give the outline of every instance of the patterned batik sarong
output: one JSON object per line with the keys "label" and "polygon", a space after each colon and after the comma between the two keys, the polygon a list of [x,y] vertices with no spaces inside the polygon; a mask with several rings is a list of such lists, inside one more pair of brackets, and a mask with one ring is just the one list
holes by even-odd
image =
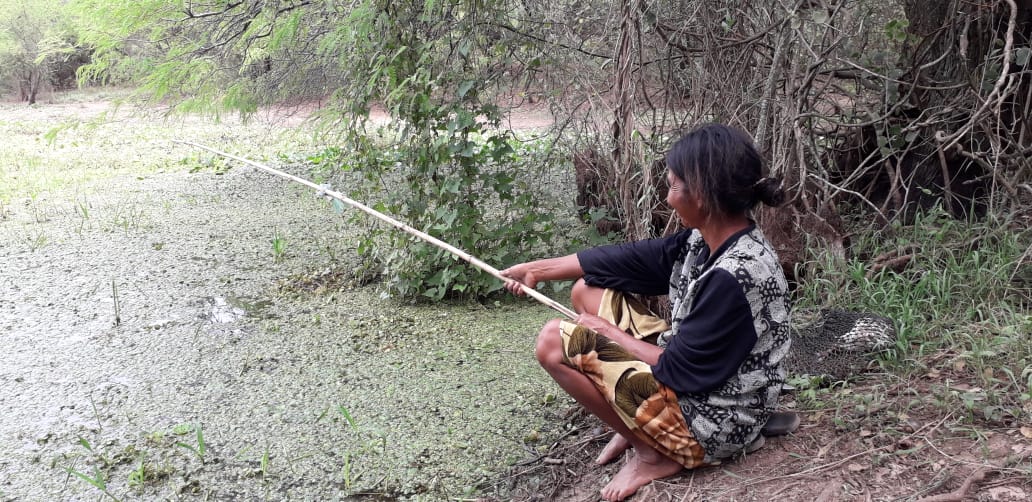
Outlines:
{"label": "patterned batik sarong", "polygon": [[[655,379],[648,364],[639,360],[615,342],[587,328],[563,320],[559,325],[564,349],[564,362],[585,374],[614,409],[628,428],[638,437],[660,452],[690,469],[704,464],[705,451],[692,434],[684,418],[675,392]],[[638,339],[649,340],[669,328],[667,323],[653,314],[641,303],[616,291],[606,289],[599,310],[599,316],[607,319]]]}

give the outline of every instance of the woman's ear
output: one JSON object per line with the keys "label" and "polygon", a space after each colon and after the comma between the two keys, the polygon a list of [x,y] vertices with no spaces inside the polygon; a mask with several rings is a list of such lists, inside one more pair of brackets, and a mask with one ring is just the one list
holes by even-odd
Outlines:
{"label": "woman's ear", "polygon": [[695,210],[702,214],[706,214],[706,209],[704,199],[697,191],[693,189],[690,193],[689,203],[693,206]]}

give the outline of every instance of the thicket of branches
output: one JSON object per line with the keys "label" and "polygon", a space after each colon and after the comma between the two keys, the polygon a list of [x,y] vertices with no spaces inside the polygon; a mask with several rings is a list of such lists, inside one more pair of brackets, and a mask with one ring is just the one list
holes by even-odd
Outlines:
{"label": "thicket of branches", "polygon": [[[1032,0],[943,0],[776,0],[772,2],[613,0],[428,0],[424,2],[268,0],[119,2],[112,0],[75,0],[96,58],[85,77],[124,75],[139,82],[158,99],[180,98],[184,110],[253,109],[262,104],[292,98],[334,96],[342,118],[365,115],[373,103],[383,103],[394,117],[418,129],[419,141],[434,141],[451,124],[448,134],[468,134],[473,123],[450,121],[455,116],[498,116],[493,106],[501,95],[548,103],[559,118],[560,141],[569,142],[581,186],[580,203],[609,209],[628,239],[644,238],[662,232],[668,223],[662,207],[662,154],[679,132],[705,120],[736,124],[753,135],[775,174],[783,177],[791,197],[790,210],[763,219],[783,249],[798,241],[799,233],[821,237],[831,249],[842,251],[841,212],[871,215],[879,225],[936,203],[956,215],[1003,213],[1032,200]],[[350,131],[355,120],[344,119],[337,126]]]}
{"label": "thicket of branches", "polygon": [[599,138],[595,145],[585,145],[581,168],[594,168],[599,186],[611,188],[599,202],[619,211],[625,233],[634,239],[657,233],[654,213],[660,206],[651,184],[642,181],[663,172],[651,163],[669,145],[671,134],[704,120],[732,123],[753,134],[775,173],[784,177],[791,195],[794,218],[768,223],[797,240],[799,231],[824,237],[833,246],[839,239],[838,213],[845,206],[872,214],[879,223],[937,203],[956,215],[1010,210],[1030,200],[1032,171],[1032,2],[1019,0],[922,2],[913,0],[735,2],[731,1],[663,2],[633,0],[625,2],[527,3],[529,13],[521,35],[535,41],[548,63],[529,66],[538,86],[552,91],[554,107],[585,133],[579,138]]}

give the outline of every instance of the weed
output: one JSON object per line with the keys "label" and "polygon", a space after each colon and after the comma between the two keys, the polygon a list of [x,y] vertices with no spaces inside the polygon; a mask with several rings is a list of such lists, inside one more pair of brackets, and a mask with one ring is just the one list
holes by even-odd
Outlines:
{"label": "weed", "polygon": [[338,405],[338,410],[345,418],[348,425],[353,428],[357,428],[356,422],[351,415],[347,408],[342,405]]}
{"label": "weed", "polygon": [[130,487],[142,488],[146,482],[148,475],[148,471],[146,467],[144,456],[141,453],[138,466],[129,473],[128,478],[128,483]]}
{"label": "weed", "polygon": [[69,467],[64,468],[68,473],[77,477],[85,481],[96,488],[109,498],[116,501],[120,501],[120,499],[116,497],[108,491],[104,475],[97,467],[94,467],[93,475],[91,476]]}
{"label": "weed", "polygon": [[266,446],[260,461],[260,470],[263,480],[266,478],[268,471],[270,459],[268,446]]}
{"label": "weed", "polygon": [[117,287],[114,277],[111,280],[112,295],[114,310],[114,325],[119,327],[121,320],[121,316],[120,305],[118,295]]}
{"label": "weed", "polygon": [[80,216],[80,220],[77,232],[80,236],[84,230],[87,223],[90,219],[90,205],[85,199],[76,201],[75,212]]}
{"label": "weed", "polygon": [[[97,407],[91,391],[89,395],[90,400],[94,417],[98,424],[98,431],[103,431],[102,421],[100,417]],[[116,309],[117,307],[117,298],[116,300]],[[86,445],[88,450],[88,442]],[[81,439],[80,439],[82,441],[86,441]],[[116,317],[117,319],[117,312]]]}
{"label": "weed", "polygon": [[121,229],[124,234],[128,235],[132,232],[140,229],[146,225],[146,214],[142,208],[135,203],[132,204],[120,205],[115,208],[111,221],[112,229]]}
{"label": "weed", "polygon": [[173,428],[173,433],[177,435],[184,435],[194,431],[196,438],[195,444],[190,444],[180,441],[175,442],[175,445],[188,450],[195,454],[202,464],[204,464],[204,456],[206,452],[206,444],[204,439],[202,426],[199,424],[195,425],[189,424],[180,424]]}
{"label": "weed", "polygon": [[274,260],[275,262],[279,262],[283,259],[286,249],[286,240],[279,234],[278,230],[276,230],[273,237],[271,241]]}
{"label": "weed", "polygon": [[24,234],[24,240],[31,250],[34,251],[41,249],[49,243],[49,239],[47,234],[43,228],[38,224],[34,224],[31,229]]}
{"label": "weed", "polygon": [[[89,475],[70,466],[63,467],[67,473],[80,479],[85,481],[111,499],[117,501],[121,500],[108,491],[105,475],[98,467],[94,466],[92,475]],[[90,443],[84,438],[80,437],[78,442],[86,451],[97,456],[102,463],[106,465],[110,464],[110,460],[94,451]]]}
{"label": "weed", "polygon": [[342,474],[344,479],[344,483],[345,489],[350,489],[352,484],[351,469],[351,452],[345,452],[344,455],[342,470]]}

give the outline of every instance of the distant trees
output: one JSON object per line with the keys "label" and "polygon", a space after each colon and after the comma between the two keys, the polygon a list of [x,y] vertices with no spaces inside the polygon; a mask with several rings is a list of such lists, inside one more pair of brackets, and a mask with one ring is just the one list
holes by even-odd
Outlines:
{"label": "distant trees", "polygon": [[49,86],[61,87],[75,85],[75,69],[88,61],[88,52],[78,47],[75,38],[64,9],[65,2],[57,0],[25,0],[0,3],[0,79],[9,89],[16,90],[20,99],[34,105],[42,90]]}

